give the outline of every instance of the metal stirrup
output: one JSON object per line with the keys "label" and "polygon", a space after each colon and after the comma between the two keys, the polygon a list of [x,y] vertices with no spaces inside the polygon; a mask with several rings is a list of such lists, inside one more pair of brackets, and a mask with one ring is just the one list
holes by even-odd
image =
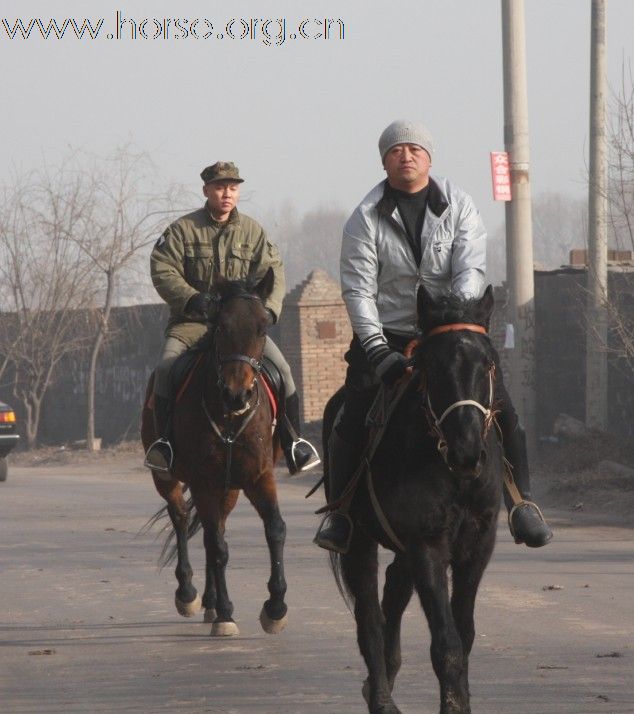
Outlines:
{"label": "metal stirrup", "polygon": [[[167,473],[171,472],[172,466],[173,468],[174,454],[173,449],[169,441],[166,438],[162,437],[153,442],[147,450],[144,461],[144,466],[158,472]],[[169,462],[167,467],[157,466],[149,462],[148,456],[157,445],[165,445],[169,450]]]}

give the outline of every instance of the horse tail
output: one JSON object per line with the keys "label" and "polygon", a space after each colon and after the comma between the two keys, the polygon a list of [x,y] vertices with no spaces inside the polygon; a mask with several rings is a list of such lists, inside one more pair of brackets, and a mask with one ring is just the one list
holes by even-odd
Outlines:
{"label": "horse tail", "polygon": [[[163,521],[167,521],[162,526],[157,536],[157,538],[163,533],[167,533],[158,561],[159,568],[162,569],[174,561],[177,555],[176,533],[168,513],[168,505],[164,505],[146,522],[139,532],[139,535],[143,535],[149,532],[154,526]],[[186,506],[188,517],[187,540],[191,539],[201,528],[201,521],[190,494],[186,500]]]}
{"label": "horse tail", "polygon": [[331,567],[337,587],[341,596],[349,610],[353,613],[355,599],[345,580],[345,576],[342,567],[341,554],[331,551],[329,554]]}

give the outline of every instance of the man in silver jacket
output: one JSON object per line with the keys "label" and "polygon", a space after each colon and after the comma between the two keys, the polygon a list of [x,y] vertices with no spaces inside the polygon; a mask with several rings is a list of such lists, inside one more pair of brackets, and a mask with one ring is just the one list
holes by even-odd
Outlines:
{"label": "man in silver jacket", "polygon": [[[409,341],[418,336],[416,294],[421,284],[434,295],[453,293],[464,298],[478,298],[483,294],[486,257],[486,231],[472,198],[449,180],[429,176],[434,147],[430,133],[421,123],[398,119],[386,128],[379,139],[379,150],[387,178],[371,190],[355,210],[344,227],[340,262],[342,291],[354,334],[346,359],[348,363],[343,414],[330,436],[330,500],[337,500],[356,467],[365,434],[365,417],[374,398],[379,381],[390,387],[405,374],[407,363],[402,351]],[[510,526],[517,543],[539,548],[549,542],[553,535],[531,499],[525,436],[501,378],[497,380],[495,397],[502,404],[499,418],[506,456],[513,466],[514,479],[525,501],[512,511]],[[352,530],[350,518],[335,510],[323,522],[315,538],[319,546],[337,552],[347,552]],[[512,505],[506,493],[507,507]]]}

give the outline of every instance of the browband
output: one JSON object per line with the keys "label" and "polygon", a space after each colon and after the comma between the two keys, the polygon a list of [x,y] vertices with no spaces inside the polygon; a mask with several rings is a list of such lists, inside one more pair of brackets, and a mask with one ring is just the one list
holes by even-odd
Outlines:
{"label": "browband", "polygon": [[424,339],[432,336],[438,334],[451,331],[466,330],[483,334],[487,334],[486,328],[480,325],[469,323],[455,323],[449,324],[441,325],[431,329],[422,339],[414,339],[409,342],[403,351],[404,356],[410,360],[416,347],[422,343]]}
{"label": "browband", "polygon": [[450,331],[466,330],[483,334],[487,334],[486,328],[480,325],[469,323],[455,323],[451,324],[441,325],[431,329],[426,335],[426,337],[434,336],[433,335]]}

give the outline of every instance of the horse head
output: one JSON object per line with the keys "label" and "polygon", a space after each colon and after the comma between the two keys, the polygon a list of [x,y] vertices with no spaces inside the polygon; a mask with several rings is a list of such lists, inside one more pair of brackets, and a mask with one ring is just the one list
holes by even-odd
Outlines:
{"label": "horse head", "polygon": [[495,353],[487,334],[494,303],[492,288],[490,284],[480,299],[463,300],[452,294],[435,299],[422,285],[418,290],[417,299],[419,325],[424,336],[415,356],[416,365],[420,370],[425,387],[427,412],[432,429],[438,440],[438,448],[451,471],[460,477],[473,478],[479,476],[486,460],[485,440],[493,418],[493,399],[495,372]]}
{"label": "horse head", "polygon": [[214,359],[222,405],[226,414],[241,415],[251,407],[251,400],[257,387],[257,378],[261,368],[261,361],[265,343],[268,315],[264,305],[274,287],[274,272],[270,267],[263,278],[255,284],[247,281],[228,281],[218,274],[214,275],[213,284],[218,306],[213,328],[214,340]]}

